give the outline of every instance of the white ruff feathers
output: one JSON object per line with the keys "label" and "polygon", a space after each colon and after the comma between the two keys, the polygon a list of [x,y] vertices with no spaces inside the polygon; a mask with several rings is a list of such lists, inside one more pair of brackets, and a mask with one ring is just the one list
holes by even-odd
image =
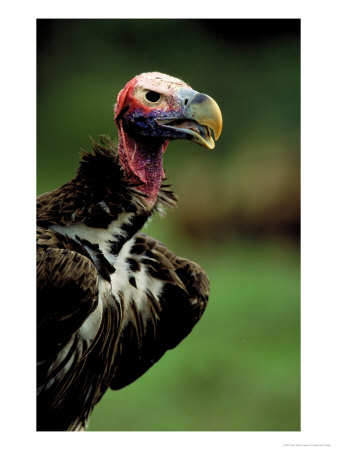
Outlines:
{"label": "white ruff feathers", "polygon": [[[132,301],[146,318],[149,312],[147,301],[146,291],[150,291],[159,304],[159,297],[162,291],[163,282],[150,276],[147,271],[146,265],[142,263],[141,256],[130,253],[135,241],[134,237],[124,244],[118,255],[110,253],[111,242],[117,241],[119,237],[126,237],[125,232],[121,229],[121,225],[125,224],[129,224],[133,214],[122,213],[107,229],[100,229],[89,227],[83,224],[78,224],[67,226],[52,225],[51,228],[60,233],[78,241],[78,238],[89,241],[92,244],[98,244],[105,257],[115,269],[114,273],[110,274],[110,283],[99,275],[99,299],[97,308],[88,318],[83,324],[80,329],[81,337],[90,345],[98,332],[104,310],[104,305],[103,298],[107,298],[111,301],[119,301],[119,294],[123,292],[124,306],[127,310],[129,305]],[[136,272],[132,272],[128,263],[128,258],[132,258],[138,262],[140,270]],[[98,268],[95,252],[89,246],[83,245],[91,256],[97,268]],[[135,286],[131,284],[129,280],[132,277],[135,281]]]}

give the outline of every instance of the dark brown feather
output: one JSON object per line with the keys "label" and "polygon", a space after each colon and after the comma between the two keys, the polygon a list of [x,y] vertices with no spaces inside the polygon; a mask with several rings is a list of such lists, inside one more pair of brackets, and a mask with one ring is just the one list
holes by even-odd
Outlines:
{"label": "dark brown feather", "polygon": [[[93,153],[83,151],[81,161],[75,177],[57,189],[39,196],[37,202],[37,215],[38,225],[45,226],[56,224],[65,226],[77,223],[82,223],[90,227],[105,228],[123,212],[134,212],[141,216],[145,215],[142,225],[143,227],[145,221],[154,210],[163,213],[165,207],[175,207],[177,202],[176,196],[164,180],[157,199],[154,209],[149,211],[143,193],[137,189],[137,185],[131,184],[119,162],[118,152],[116,147],[109,137],[102,135],[99,142],[93,141]],[[100,208],[98,204],[103,201],[108,205],[106,209]]]}

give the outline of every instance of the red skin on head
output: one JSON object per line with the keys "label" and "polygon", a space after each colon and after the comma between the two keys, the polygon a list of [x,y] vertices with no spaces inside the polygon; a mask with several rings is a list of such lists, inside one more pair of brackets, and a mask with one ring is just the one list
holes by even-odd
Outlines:
{"label": "red skin on head", "polygon": [[141,102],[134,96],[135,88],[140,85],[146,88],[146,89],[164,93],[169,101],[163,105],[161,109],[168,109],[171,111],[179,109],[179,105],[176,103],[175,96],[176,89],[184,88],[191,89],[190,86],[181,80],[158,72],[153,72],[151,73],[144,73],[135,77],[128,82],[118,95],[117,99],[117,103],[115,107],[115,120],[118,120],[118,117],[123,109],[127,104],[132,112],[132,110],[138,108],[142,109],[148,113],[151,109]]}
{"label": "red skin on head", "polygon": [[155,203],[162,181],[165,176],[163,168],[163,156],[169,141],[160,144],[156,143],[154,148],[149,148],[149,146],[139,142],[125,132],[121,114],[126,107],[128,107],[128,112],[132,112],[135,108],[144,110],[144,115],[151,111],[151,108],[146,106],[133,96],[138,76],[127,83],[123,90],[119,93],[115,110],[115,120],[118,128],[119,142],[119,155],[121,163],[127,175],[133,183],[139,184],[138,189],[148,196],[148,202],[151,207]]}

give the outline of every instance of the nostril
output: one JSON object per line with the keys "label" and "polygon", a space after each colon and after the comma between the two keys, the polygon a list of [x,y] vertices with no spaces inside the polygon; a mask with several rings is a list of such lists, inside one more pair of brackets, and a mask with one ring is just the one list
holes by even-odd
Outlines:
{"label": "nostril", "polygon": [[184,102],[184,105],[187,105],[188,101],[187,97]]}

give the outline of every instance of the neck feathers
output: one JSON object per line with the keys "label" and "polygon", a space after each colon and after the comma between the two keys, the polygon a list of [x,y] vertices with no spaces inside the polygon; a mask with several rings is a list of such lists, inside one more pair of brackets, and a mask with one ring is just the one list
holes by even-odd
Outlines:
{"label": "neck feathers", "polygon": [[[154,210],[163,212],[163,207],[175,207],[177,198],[168,185],[160,178],[160,183],[155,201],[149,203],[149,196],[140,181],[128,174],[124,164],[121,164],[117,149],[109,137],[103,136],[98,143],[93,140],[93,153],[84,152],[75,177],[67,183],[51,192],[38,196],[38,222],[41,226],[58,225],[65,226],[77,223],[81,223],[90,227],[99,228],[106,228],[122,214],[131,213],[137,216],[150,216]],[[151,170],[150,163],[147,170]],[[154,170],[158,170],[157,165]]]}

